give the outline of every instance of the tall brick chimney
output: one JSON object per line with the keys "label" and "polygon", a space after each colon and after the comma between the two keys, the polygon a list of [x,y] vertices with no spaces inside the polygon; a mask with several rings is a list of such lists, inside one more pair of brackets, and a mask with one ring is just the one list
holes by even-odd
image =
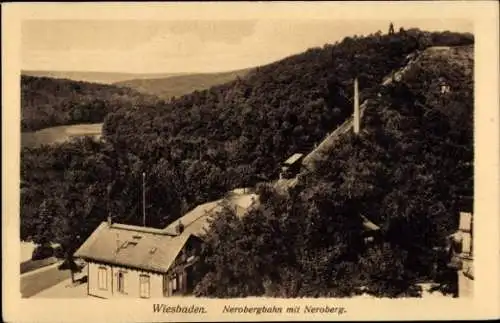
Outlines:
{"label": "tall brick chimney", "polygon": [[358,134],[360,129],[360,114],[358,86],[358,81],[356,77],[354,80],[354,104],[353,125],[353,129],[355,134]]}

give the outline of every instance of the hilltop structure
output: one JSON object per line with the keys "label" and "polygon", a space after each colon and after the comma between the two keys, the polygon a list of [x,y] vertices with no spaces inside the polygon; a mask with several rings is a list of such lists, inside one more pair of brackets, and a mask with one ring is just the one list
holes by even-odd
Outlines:
{"label": "hilltop structure", "polygon": [[390,35],[394,34],[394,26],[392,22],[391,22],[389,26],[389,29],[388,34]]}

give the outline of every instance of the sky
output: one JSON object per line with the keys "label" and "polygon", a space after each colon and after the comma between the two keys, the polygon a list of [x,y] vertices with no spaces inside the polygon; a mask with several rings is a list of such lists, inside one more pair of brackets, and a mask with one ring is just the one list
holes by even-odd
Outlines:
{"label": "sky", "polygon": [[[263,65],[310,48],[342,40],[345,36],[366,35],[379,31],[387,32],[389,21],[381,20],[366,21],[313,19],[274,19],[256,20],[174,20],[162,21],[140,20],[25,20],[21,27],[21,64],[23,70],[116,72],[131,73],[203,73],[227,71]],[[462,20],[429,20],[401,21],[393,20],[397,31],[401,26],[407,29],[415,27],[431,31],[436,30],[446,30],[464,32],[473,32],[473,27],[470,22]]]}

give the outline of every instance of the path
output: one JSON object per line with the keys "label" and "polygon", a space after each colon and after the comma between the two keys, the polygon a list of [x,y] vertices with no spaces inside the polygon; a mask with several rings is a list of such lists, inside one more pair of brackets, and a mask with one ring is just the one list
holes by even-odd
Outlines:
{"label": "path", "polygon": [[30,298],[83,298],[88,297],[87,290],[87,283],[83,283],[76,285],[71,284],[71,279],[67,279],[51,287],[46,289],[39,293],[38,293]]}
{"label": "path", "polygon": [[30,297],[40,292],[45,289],[57,284],[71,277],[70,270],[59,270],[58,267],[61,263],[57,263],[52,265],[35,270],[24,274],[20,276],[21,292],[22,297],[25,298]]}

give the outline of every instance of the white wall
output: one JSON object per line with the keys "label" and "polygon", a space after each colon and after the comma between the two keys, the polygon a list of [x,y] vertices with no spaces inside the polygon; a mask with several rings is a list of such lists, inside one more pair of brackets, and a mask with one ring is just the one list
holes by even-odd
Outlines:
{"label": "white wall", "polygon": [[473,297],[474,283],[474,281],[465,275],[463,271],[459,271],[458,274],[458,289],[459,287],[458,296],[461,298],[466,298]]}
{"label": "white wall", "polygon": [[[458,282],[459,292],[458,297],[473,297],[474,285],[474,280],[470,277],[471,273],[473,277],[473,263],[472,259],[462,258],[462,269],[458,273]],[[470,275],[466,275],[467,272]]]}
{"label": "white wall", "polygon": [[[140,298],[140,275],[145,274],[150,276],[150,298],[158,298],[163,297],[163,276],[159,274],[131,269],[115,266],[98,264],[89,262],[88,267],[89,268],[88,281],[89,295],[106,298],[120,298],[127,297]],[[106,268],[107,276],[107,286],[106,290],[99,289],[98,280],[98,268],[102,266]],[[118,292],[118,273],[120,270],[124,273],[125,288],[124,293]]]}

